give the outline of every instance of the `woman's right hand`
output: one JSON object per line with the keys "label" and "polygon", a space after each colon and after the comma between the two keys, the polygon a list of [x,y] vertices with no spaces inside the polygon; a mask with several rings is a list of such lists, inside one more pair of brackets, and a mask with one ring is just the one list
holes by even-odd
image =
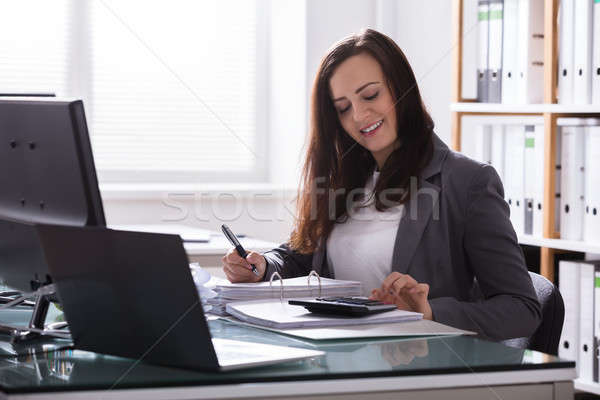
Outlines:
{"label": "woman's right hand", "polygon": [[[229,281],[233,283],[244,282],[257,282],[262,280],[266,270],[266,260],[261,254],[252,251],[248,251],[246,259],[242,258],[237,252],[235,248],[231,248],[222,259],[223,270]],[[252,268],[250,264],[254,264],[258,271],[258,275],[252,272]]]}

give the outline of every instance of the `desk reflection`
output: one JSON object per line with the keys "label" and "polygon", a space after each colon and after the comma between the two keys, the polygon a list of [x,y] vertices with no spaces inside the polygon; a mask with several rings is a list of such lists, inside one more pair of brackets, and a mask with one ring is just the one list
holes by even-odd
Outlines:
{"label": "desk reflection", "polygon": [[408,365],[417,357],[421,358],[426,357],[429,353],[429,349],[427,340],[414,340],[403,342],[387,343],[381,344],[381,354],[384,360],[388,362],[393,367],[401,365]]}

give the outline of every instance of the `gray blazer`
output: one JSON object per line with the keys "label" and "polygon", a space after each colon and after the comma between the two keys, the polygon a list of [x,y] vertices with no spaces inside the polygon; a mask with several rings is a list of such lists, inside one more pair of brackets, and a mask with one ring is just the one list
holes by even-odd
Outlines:
{"label": "gray blazer", "polygon": [[[494,168],[486,164],[479,163],[449,149],[435,134],[433,158],[421,174],[419,194],[405,204],[406,213],[400,221],[393,251],[392,270],[410,275],[419,282],[430,284],[429,300],[435,321],[456,327],[477,332],[480,336],[495,340],[532,336],[541,320],[541,309],[509,216],[509,207],[505,201],[502,183]],[[277,270],[284,278],[306,275],[312,268],[321,276],[334,277],[327,263],[326,246],[322,245],[315,253],[306,255],[295,252],[285,243],[279,247],[264,253],[267,263],[266,280]]]}

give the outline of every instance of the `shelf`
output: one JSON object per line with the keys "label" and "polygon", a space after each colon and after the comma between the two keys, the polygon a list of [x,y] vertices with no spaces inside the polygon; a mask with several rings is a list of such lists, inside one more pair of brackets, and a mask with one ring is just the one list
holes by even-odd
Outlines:
{"label": "shelf", "polygon": [[597,394],[595,395],[600,395],[600,384],[595,382],[591,382],[583,381],[576,379],[574,381],[574,388],[577,390],[584,391],[590,393]]}
{"label": "shelf", "polygon": [[461,103],[451,103],[450,110],[454,112],[473,113],[514,114],[532,114],[541,115],[544,113],[563,114],[576,116],[590,114],[600,114],[600,104],[584,104],[580,105],[574,104],[509,104],[487,103],[463,102]]}
{"label": "shelf", "polygon": [[518,235],[518,240],[520,244],[534,246],[563,250],[581,252],[593,253],[600,254],[600,243],[589,243],[581,241],[577,241],[560,239],[552,239],[530,236],[532,235]]}

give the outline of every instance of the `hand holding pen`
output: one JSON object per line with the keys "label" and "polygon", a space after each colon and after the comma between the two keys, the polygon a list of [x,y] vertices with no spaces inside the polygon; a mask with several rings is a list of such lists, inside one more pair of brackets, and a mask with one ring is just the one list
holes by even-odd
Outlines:
{"label": "hand holding pen", "polygon": [[258,253],[252,251],[247,252],[239,242],[237,238],[233,233],[226,225],[222,225],[222,231],[227,238],[234,247],[222,258],[223,269],[228,279],[232,282],[256,282],[261,280],[264,275],[266,268],[266,261],[264,257]]}

